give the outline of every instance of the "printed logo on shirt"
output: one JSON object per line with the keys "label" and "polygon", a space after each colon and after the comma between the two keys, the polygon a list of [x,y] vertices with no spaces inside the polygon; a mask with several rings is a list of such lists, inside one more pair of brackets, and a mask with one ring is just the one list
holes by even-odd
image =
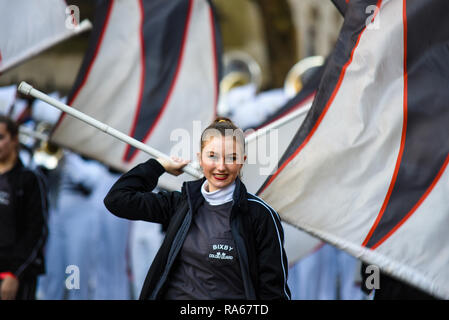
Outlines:
{"label": "printed logo on shirt", "polygon": [[210,259],[225,260],[232,260],[234,259],[233,252],[234,248],[232,246],[225,244],[213,244],[212,246],[212,250],[216,252],[210,253],[209,256]]}
{"label": "printed logo on shirt", "polygon": [[4,205],[8,206],[10,202],[10,197],[9,193],[1,191],[0,192],[0,205]]}

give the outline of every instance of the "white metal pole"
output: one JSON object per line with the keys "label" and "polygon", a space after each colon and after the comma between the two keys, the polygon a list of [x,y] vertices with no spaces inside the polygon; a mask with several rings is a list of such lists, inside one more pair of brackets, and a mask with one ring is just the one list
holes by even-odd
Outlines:
{"label": "white metal pole", "polygon": [[297,119],[307,113],[311,109],[312,102],[310,102],[298,109],[268,125],[247,135],[245,139],[245,143],[247,144],[253,140],[257,139],[257,138],[266,134],[272,130],[275,130],[287,123],[293,121],[297,121]]}
{"label": "white metal pole", "polygon": [[[132,146],[145,152],[151,156],[157,158],[164,158],[170,160],[169,156],[137,140],[105,124],[61,102],[34,88],[26,82],[22,81],[17,89],[24,94],[29,95],[41,100],[74,117],[106,133]],[[202,174],[195,168],[188,163],[182,170],[196,178],[201,178]]]}

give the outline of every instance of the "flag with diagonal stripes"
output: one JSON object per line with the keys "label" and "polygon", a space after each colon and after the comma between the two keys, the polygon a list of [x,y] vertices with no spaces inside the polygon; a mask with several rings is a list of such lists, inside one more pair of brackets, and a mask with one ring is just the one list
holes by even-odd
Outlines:
{"label": "flag with diagonal stripes", "polygon": [[342,29],[324,72],[319,89],[309,113],[273,172],[259,189],[258,194],[274,207],[286,221],[344,250],[368,263],[377,265],[382,271],[440,298],[449,298],[449,234],[446,229],[449,224],[449,92],[448,88],[449,78],[449,2],[438,0],[351,0],[340,2],[345,17]]}

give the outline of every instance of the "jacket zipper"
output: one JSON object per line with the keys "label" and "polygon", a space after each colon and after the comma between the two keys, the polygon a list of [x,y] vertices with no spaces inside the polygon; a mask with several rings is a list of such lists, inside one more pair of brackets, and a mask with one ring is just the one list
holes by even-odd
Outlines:
{"label": "jacket zipper", "polygon": [[187,197],[189,205],[189,209],[177,234],[174,240],[173,239],[173,244],[170,250],[169,255],[167,261],[167,265],[155,289],[151,295],[149,300],[156,299],[159,292],[166,280],[169,272],[173,263],[179,252],[185,239],[191,223],[192,219],[192,213],[189,196]]}
{"label": "jacket zipper", "polygon": [[161,278],[158,283],[158,284],[149,299],[156,299],[157,296],[162,286],[165,282],[172,265],[182,245],[190,225],[191,220],[190,217],[190,209],[186,216],[174,241],[174,245],[171,249],[167,261],[167,265]]}
{"label": "jacket zipper", "polygon": [[[240,241],[241,237],[238,235],[238,231],[235,225],[235,209],[233,206],[230,219],[231,233],[235,242],[238,255],[239,256],[240,266],[245,294],[246,298],[249,300],[255,300],[256,298],[254,295],[254,288],[251,282],[252,282],[249,273],[249,265],[247,260],[248,256],[245,246],[245,244]],[[243,256],[240,247],[242,247],[245,254],[247,255]],[[240,204],[237,204],[237,207],[240,208]]]}

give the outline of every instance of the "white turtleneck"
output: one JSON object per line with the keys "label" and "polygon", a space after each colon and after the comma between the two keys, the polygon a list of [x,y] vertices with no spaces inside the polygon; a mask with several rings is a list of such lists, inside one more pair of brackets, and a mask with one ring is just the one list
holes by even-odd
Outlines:
{"label": "white turtleneck", "polygon": [[206,191],[206,186],[208,186],[208,182],[209,181],[205,180],[201,187],[201,192],[206,201],[211,205],[215,206],[216,205],[220,205],[228,202],[233,200],[233,194],[235,187],[235,181],[227,187],[210,192]]}

